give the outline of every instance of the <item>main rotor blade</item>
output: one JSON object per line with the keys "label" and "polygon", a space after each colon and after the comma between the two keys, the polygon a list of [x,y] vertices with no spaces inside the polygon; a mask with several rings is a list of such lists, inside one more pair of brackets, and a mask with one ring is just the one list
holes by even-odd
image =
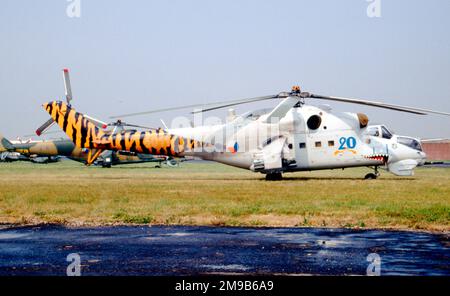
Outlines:
{"label": "main rotor blade", "polygon": [[211,111],[213,110],[220,109],[233,106],[245,104],[255,102],[280,98],[280,96],[278,95],[272,95],[270,96],[257,97],[253,98],[245,99],[234,101],[230,101],[227,103],[208,108],[203,109],[199,110],[196,110],[190,113],[194,114]]}
{"label": "main rotor blade", "polygon": [[[204,108],[202,109],[193,111],[192,114],[224,108],[249,103],[273,99],[285,98],[289,96],[297,96],[300,98],[305,99],[309,98],[333,101],[365,105],[375,107],[421,115],[426,115],[429,113],[450,116],[450,113],[443,112],[426,109],[390,104],[381,102],[357,99],[311,94],[307,92],[297,93],[281,92],[280,94],[236,100],[216,102],[212,103],[188,105],[184,106],[167,108],[121,115],[109,117],[112,118],[119,118],[142,115],[186,109],[199,108]],[[208,108],[203,107],[212,106]]]}
{"label": "main rotor blade", "polygon": [[313,94],[309,94],[309,98],[313,98],[317,99],[342,102],[349,103],[364,105],[375,107],[388,109],[403,112],[411,113],[421,115],[427,115],[428,113],[432,113],[442,115],[450,116],[450,113],[443,112],[431,110],[412,107],[384,103],[380,102],[364,100],[347,98],[341,97],[325,96]]}
{"label": "main rotor blade", "polygon": [[[121,126],[132,127],[141,128],[151,130],[157,130],[157,128],[150,127],[138,125],[132,124],[124,123],[122,124],[121,125]],[[116,124],[115,124],[111,124],[108,126],[120,126]]]}
{"label": "main rotor blade", "polygon": [[210,103],[188,105],[176,107],[172,107],[141,112],[132,113],[113,116],[109,118],[114,119],[135,116],[144,115],[156,113],[160,113],[169,111],[173,111],[187,109],[199,108],[209,106],[215,106],[210,108],[199,110],[192,113],[204,112],[221,108],[242,104],[271,99],[278,98],[279,95],[271,95],[269,96],[265,96],[252,98],[235,100],[227,101],[222,101]]}
{"label": "main rotor blade", "polygon": [[117,119],[121,118],[137,116],[151,114],[156,113],[160,113],[169,111],[173,111],[185,109],[194,108],[202,106],[204,106],[204,104],[197,104],[193,105],[189,105],[177,107],[172,107],[147,111],[132,113],[117,115],[108,117],[112,119]]}

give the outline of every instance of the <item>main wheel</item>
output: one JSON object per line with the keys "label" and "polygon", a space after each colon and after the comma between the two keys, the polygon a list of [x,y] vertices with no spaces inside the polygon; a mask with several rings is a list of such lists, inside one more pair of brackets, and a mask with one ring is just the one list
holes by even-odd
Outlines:
{"label": "main wheel", "polygon": [[373,180],[377,179],[377,175],[373,173],[368,173],[364,178],[364,179],[369,180]]}
{"label": "main wheel", "polygon": [[282,180],[282,173],[268,173],[270,174],[266,174],[266,181],[278,181]]}

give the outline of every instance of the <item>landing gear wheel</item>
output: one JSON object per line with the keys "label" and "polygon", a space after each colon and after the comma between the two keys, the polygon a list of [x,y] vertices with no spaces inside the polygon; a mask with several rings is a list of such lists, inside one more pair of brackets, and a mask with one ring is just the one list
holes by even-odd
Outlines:
{"label": "landing gear wheel", "polygon": [[368,173],[364,178],[366,180],[373,180],[377,179],[378,176],[376,174],[372,173]]}
{"label": "landing gear wheel", "polygon": [[364,178],[364,179],[369,180],[373,180],[377,179],[380,175],[379,171],[378,170],[378,166],[376,166],[372,169],[374,169],[374,173],[368,173]]}
{"label": "landing gear wheel", "polygon": [[270,174],[266,174],[266,181],[278,181],[282,180],[282,173],[268,173]]}

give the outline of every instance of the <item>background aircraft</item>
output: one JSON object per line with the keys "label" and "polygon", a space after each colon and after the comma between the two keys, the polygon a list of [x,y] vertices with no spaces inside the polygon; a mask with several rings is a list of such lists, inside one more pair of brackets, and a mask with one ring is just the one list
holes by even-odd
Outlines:
{"label": "background aircraft", "polygon": [[[78,162],[86,163],[89,155],[89,149],[81,148],[76,147],[74,143],[68,139],[41,141],[9,141],[0,134],[0,153],[2,153],[1,161],[16,161],[20,160],[27,161],[31,161],[37,163],[44,163],[57,162],[62,156]],[[99,156],[95,164],[105,167],[110,167],[114,165],[133,164],[147,162],[155,162],[159,168],[163,163],[169,166],[177,166],[178,162],[174,159],[164,156],[156,156],[125,151],[104,151]]]}

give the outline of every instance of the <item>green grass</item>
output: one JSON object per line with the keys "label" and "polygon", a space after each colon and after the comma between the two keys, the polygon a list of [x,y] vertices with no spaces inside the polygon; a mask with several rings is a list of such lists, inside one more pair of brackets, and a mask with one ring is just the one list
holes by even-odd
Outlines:
{"label": "green grass", "polygon": [[263,175],[214,163],[183,163],[180,168],[153,168],[153,164],[142,164],[105,169],[96,167],[86,167],[74,162],[64,161],[56,164],[41,165],[28,163],[0,163],[0,223],[19,223],[26,224],[49,223],[62,223],[74,225],[125,224],[176,224],[199,225],[293,226],[416,229],[439,231],[450,231],[450,170],[442,168],[419,168],[415,177],[401,178],[382,171],[381,179],[366,182],[362,178],[370,169],[355,169],[285,174],[286,179],[280,182],[266,182]]}

